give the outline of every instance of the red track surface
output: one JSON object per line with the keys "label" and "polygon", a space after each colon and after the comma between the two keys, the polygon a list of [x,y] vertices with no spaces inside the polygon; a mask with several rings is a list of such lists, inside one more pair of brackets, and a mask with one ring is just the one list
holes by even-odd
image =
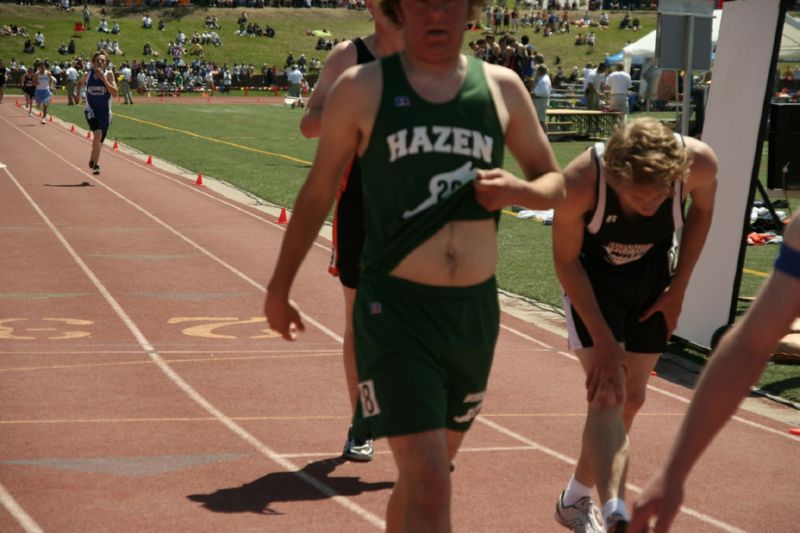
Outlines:
{"label": "red track surface", "polygon": [[[270,214],[233,202],[188,179],[143,164],[143,158],[105,149],[99,180],[88,172],[89,141],[55,122],[43,126],[14,106],[11,96],[0,111],[0,225],[0,504],[0,531],[298,531],[371,531],[380,529],[395,470],[385,442],[379,441],[375,460],[367,465],[337,460],[349,420],[338,334],[343,328],[339,282],[326,274],[327,241],[313,248],[298,277],[292,298],[308,313],[307,333],[295,344],[265,334],[261,310],[265,285],[285,230]],[[454,477],[454,524],[458,531],[563,531],[551,519],[555,500],[571,473],[583,423],[583,381],[578,364],[564,352],[563,337],[505,313],[488,398],[457,459]],[[687,509],[676,521],[675,531],[797,531],[798,439],[787,434],[787,425],[743,411],[722,432],[695,471],[688,486]],[[691,392],[662,378],[654,378],[646,405],[633,429],[629,495],[634,495],[666,455]]]}

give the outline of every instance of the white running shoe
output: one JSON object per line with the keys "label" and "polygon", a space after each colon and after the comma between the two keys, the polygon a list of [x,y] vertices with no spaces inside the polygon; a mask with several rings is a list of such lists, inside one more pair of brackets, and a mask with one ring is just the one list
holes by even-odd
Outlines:
{"label": "white running shoe", "polygon": [[368,462],[372,460],[373,456],[373,440],[367,439],[363,441],[359,441],[348,438],[345,444],[342,456],[343,457],[348,460],[358,462]]}
{"label": "white running shoe", "polygon": [[564,493],[563,491],[556,504],[555,519],[559,524],[569,529],[575,533],[605,533],[602,516],[599,510],[589,496],[579,499],[574,505],[569,506],[565,506],[563,502]]}

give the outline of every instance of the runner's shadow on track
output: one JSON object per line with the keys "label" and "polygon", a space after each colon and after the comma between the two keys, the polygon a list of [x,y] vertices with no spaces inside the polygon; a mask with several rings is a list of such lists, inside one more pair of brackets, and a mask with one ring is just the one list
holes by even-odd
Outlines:
{"label": "runner's shadow on track", "polygon": [[85,181],[82,182],[77,184],[44,184],[44,186],[49,187],[93,187],[94,185],[89,182]]}
{"label": "runner's shadow on track", "polygon": [[330,477],[336,467],[348,461],[339,457],[310,463],[298,472],[274,472],[239,487],[220,489],[210,494],[195,494],[187,496],[189,500],[201,503],[203,507],[211,511],[225,513],[249,513],[279,515],[283,514],[271,507],[277,502],[289,502],[321,500],[331,498],[300,477],[306,475],[322,483],[340,496],[354,496],[365,492],[389,489],[393,488],[394,482],[382,482],[370,483],[361,481],[359,477]]}

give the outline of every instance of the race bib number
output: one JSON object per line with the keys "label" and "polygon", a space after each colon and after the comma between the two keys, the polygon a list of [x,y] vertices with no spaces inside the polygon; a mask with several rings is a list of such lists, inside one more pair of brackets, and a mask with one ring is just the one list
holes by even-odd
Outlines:
{"label": "race bib number", "polygon": [[366,417],[374,416],[380,414],[380,408],[375,393],[373,380],[370,380],[359,383],[359,392],[360,400],[363,416]]}

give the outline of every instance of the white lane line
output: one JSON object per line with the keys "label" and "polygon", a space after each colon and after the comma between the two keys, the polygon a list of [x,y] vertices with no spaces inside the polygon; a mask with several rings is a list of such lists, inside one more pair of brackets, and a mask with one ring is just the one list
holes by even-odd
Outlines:
{"label": "white lane line", "polygon": [[328,486],[302,470],[295,464],[283,458],[215,407],[176,373],[161,357],[149,341],[99,279],[72,247],[61,233],[8,169],[4,169],[21,193],[61,243],[66,250],[134,337],[143,350],[172,382],[207,412],[234,433],[247,442],[262,454],[288,471],[293,473],[323,494],[360,517],[377,528],[385,529],[385,521],[359,505],[340,495]]}
{"label": "white lane line", "polygon": [[[180,238],[227,269],[254,286],[265,292],[266,289],[233,267],[209,252],[196,243],[130,200],[126,198],[101,181],[96,182],[130,205],[161,225]],[[23,134],[62,160],[68,165],[74,168],[79,172],[90,177],[87,173],[58,154],[45,145],[21,130],[16,128]],[[301,312],[304,319],[315,325],[322,331],[339,342],[343,342],[343,338],[322,325]],[[545,347],[549,347],[555,351],[554,348],[525,334],[507,326],[503,326],[506,330]],[[486,421],[486,423],[500,432],[511,436],[514,432],[500,425]],[[536,447],[542,451],[550,449],[520,435],[525,443]],[[575,460],[557,452],[553,456],[574,466]],[[559,351],[557,353],[568,358],[578,360],[574,355]],[[741,531],[732,526],[726,525],[726,531]],[[710,517],[708,523],[715,524],[716,520]],[[699,512],[691,511],[699,516],[706,516]],[[4,118],[9,124],[14,125]],[[688,400],[682,399],[686,403]]]}
{"label": "white lane line", "polygon": [[[266,294],[266,287],[251,278],[174,228],[156,216],[112,188],[101,180],[97,179],[59,154],[46,145],[16,126],[4,117],[0,117],[9,124],[44,149],[63,161],[67,165],[75,169],[78,173],[82,174],[120,199],[155,222],[174,235],[247,283],[261,292]],[[343,343],[342,337],[315,320],[301,310],[295,302],[290,300],[300,313],[301,317],[307,322],[313,325],[338,342]]]}
{"label": "white lane line", "polygon": [[[550,448],[543,446],[528,438],[487,419],[480,414],[475,420],[507,436],[541,452],[574,466],[577,464],[577,460],[565,455]],[[733,533],[744,533],[743,530],[688,507],[682,506],[681,511],[699,520],[725,531]],[[637,493],[641,493],[643,489],[631,483],[626,483],[627,488]]]}
{"label": "white lane line", "polygon": [[[767,432],[780,437],[795,442],[799,441],[797,437],[785,431],[778,430],[750,420],[743,418],[738,415],[734,415],[731,419],[735,421],[759,430]],[[532,337],[511,327],[500,325],[503,329],[526,340],[533,341],[543,347],[548,348],[560,355],[577,362],[578,358],[574,355],[564,351],[560,351],[555,348],[535,339]],[[691,398],[686,398],[651,384],[647,384],[647,389],[678,401],[687,405],[691,400]]]}
{"label": "white lane line", "polygon": [[26,533],[42,533],[43,531],[39,525],[23,510],[7,490],[0,483],[0,502],[9,513],[20,525]]}

